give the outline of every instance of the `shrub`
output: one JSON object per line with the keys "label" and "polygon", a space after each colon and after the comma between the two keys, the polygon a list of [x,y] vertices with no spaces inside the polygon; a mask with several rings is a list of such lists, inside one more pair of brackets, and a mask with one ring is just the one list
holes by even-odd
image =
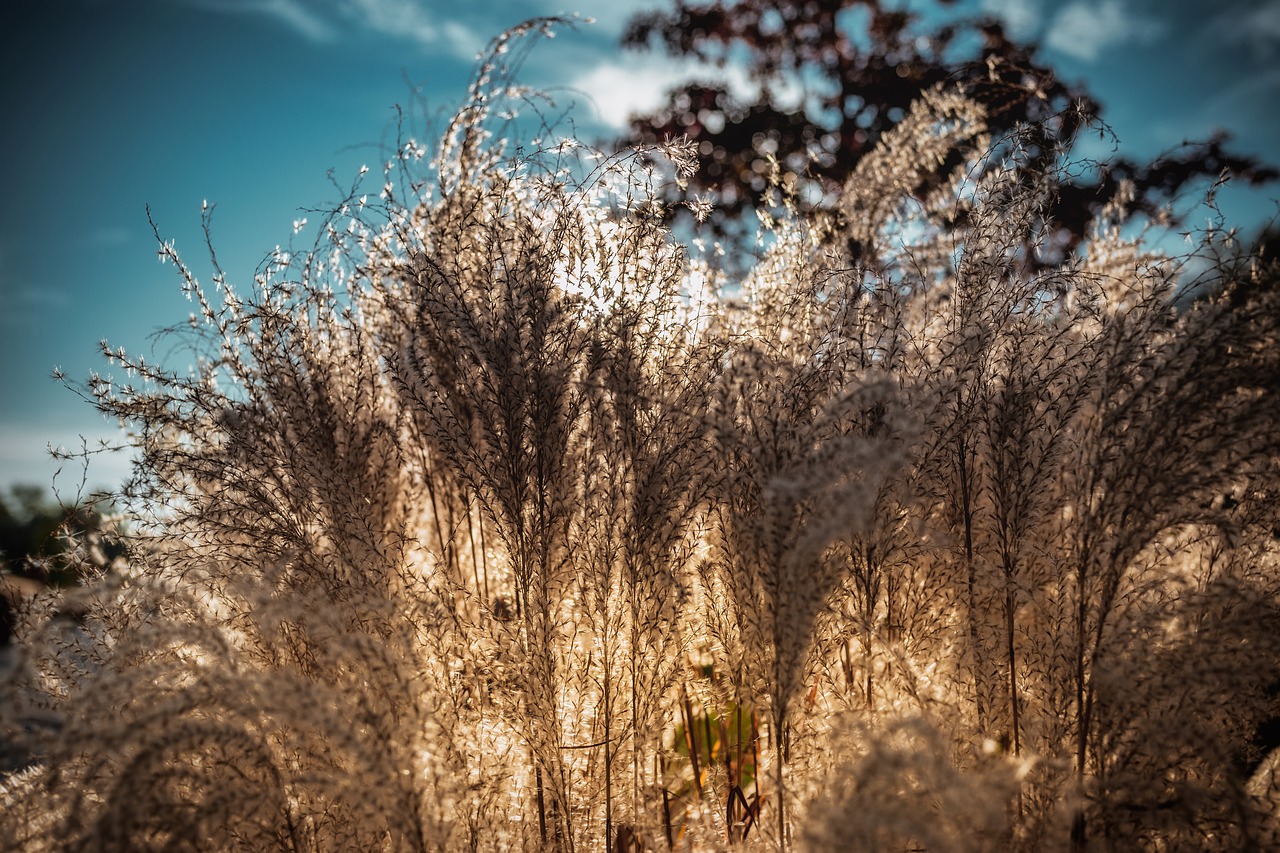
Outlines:
{"label": "shrub", "polygon": [[[1241,849],[1275,831],[1268,762],[1250,784],[1258,725],[1273,714],[1278,657],[1274,482],[1280,373],[1274,267],[1241,262],[1208,239],[1191,259],[1166,256],[1127,236],[1123,197],[1095,225],[1084,251],[1056,258],[1041,242],[1060,176],[1027,152],[1036,134],[986,140],[981,110],[957,94],[935,89],[857,168],[832,219],[797,215],[780,168],[755,267],[736,285],[664,232],[656,191],[693,160],[683,143],[605,157],[567,138],[513,151],[501,132],[510,110],[536,97],[512,84],[505,56],[555,21],[535,21],[496,39],[434,157],[402,139],[375,200],[356,185],[308,252],[275,252],[243,293],[214,265],[212,291],[161,241],[197,309],[187,339],[199,360],[190,373],[112,354],[137,384],[94,383],[99,408],[136,426],[139,464],[121,499],[131,507],[129,566],[78,592],[83,619],[69,626],[40,598],[22,615],[20,658],[6,673],[3,726],[32,758],[0,783],[0,831],[18,849],[775,849]],[[903,190],[958,162],[927,199]]]}

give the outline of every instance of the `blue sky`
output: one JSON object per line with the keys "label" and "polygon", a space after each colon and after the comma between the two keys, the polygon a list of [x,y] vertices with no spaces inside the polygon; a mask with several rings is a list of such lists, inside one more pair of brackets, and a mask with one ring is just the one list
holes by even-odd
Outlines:
{"label": "blue sky", "polygon": [[[49,377],[56,364],[75,380],[101,368],[98,340],[151,356],[153,330],[185,320],[189,309],[171,267],[158,265],[145,207],[198,273],[208,271],[200,228],[201,203],[216,205],[212,236],[232,283],[249,281],[262,256],[289,239],[300,212],[338,199],[327,172],[346,186],[363,163],[375,168],[397,104],[411,104],[409,82],[420,88],[427,105],[423,142],[461,96],[477,50],[497,31],[534,15],[573,11],[598,19],[535,50],[523,81],[583,101],[574,114],[581,136],[603,138],[632,109],[657,104],[665,87],[691,72],[660,56],[625,53],[616,46],[625,20],[636,10],[665,7],[665,0],[496,0],[462,3],[433,0],[10,0],[0,12],[0,56],[5,130],[0,135],[8,202],[0,207],[0,359],[0,488],[11,482],[49,483],[58,467],[44,447],[115,435],[115,427]],[[1041,39],[1048,58],[1066,79],[1085,82],[1100,100],[1125,154],[1142,158],[1222,128],[1234,133],[1236,150],[1280,161],[1280,0],[1219,0],[1213,3],[1148,0],[962,0],[953,9],[1003,15],[1015,34]],[[1273,213],[1280,186],[1257,192],[1229,192],[1222,201],[1229,219],[1252,228]],[[99,459],[89,471],[89,486],[114,484],[128,464],[120,457]],[[72,465],[57,478],[60,490],[73,493],[81,473]]]}

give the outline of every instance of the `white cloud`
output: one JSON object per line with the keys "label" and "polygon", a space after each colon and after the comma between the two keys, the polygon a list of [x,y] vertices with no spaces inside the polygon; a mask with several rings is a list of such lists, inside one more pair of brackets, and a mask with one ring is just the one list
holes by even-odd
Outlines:
{"label": "white cloud", "polygon": [[666,90],[688,75],[673,68],[667,63],[655,63],[637,59],[618,63],[601,64],[571,83],[571,88],[581,91],[591,100],[601,122],[612,128],[624,128],[631,114],[649,112],[661,104]]}
{"label": "white cloud", "polygon": [[1103,51],[1125,43],[1149,43],[1164,35],[1166,28],[1162,22],[1142,17],[1127,9],[1121,0],[1100,0],[1094,4],[1086,0],[1078,0],[1062,8],[1047,28],[1045,42],[1047,47],[1074,58],[1087,62],[1094,62]]}
{"label": "white cloud", "polygon": [[1042,13],[1036,0],[982,0],[981,7],[984,12],[998,16],[1004,21],[1010,34],[1015,38],[1024,39],[1032,37],[1038,30],[1042,21]]}
{"label": "white cloud", "polygon": [[625,128],[630,115],[650,112],[665,103],[667,91],[679,84],[692,80],[723,81],[737,100],[749,103],[759,95],[759,88],[750,82],[742,69],[731,65],[721,69],[689,62],[682,62],[663,55],[645,54],[622,54],[612,61],[602,62],[589,72],[577,78],[569,87],[587,95],[594,104],[599,121],[614,129]]}

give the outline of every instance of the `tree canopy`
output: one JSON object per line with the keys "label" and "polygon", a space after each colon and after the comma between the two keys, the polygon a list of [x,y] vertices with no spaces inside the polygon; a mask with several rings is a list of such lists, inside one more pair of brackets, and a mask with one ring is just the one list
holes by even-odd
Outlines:
{"label": "tree canopy", "polygon": [[[772,157],[805,187],[801,199],[815,209],[830,208],[840,186],[922,95],[940,84],[957,89],[984,109],[989,132],[997,139],[1020,127],[1019,140],[1035,149],[1035,166],[1045,170],[1086,131],[1106,132],[1102,106],[1084,85],[1063,80],[1033,43],[1013,38],[999,18],[987,15],[934,22],[921,13],[881,0],[741,0],[737,2],[675,0],[671,9],[640,14],[631,21],[622,42],[634,49],[655,50],[712,64],[742,63],[758,94],[753,100],[722,81],[700,80],[671,89],[659,110],[632,118],[627,142],[649,144],[685,135],[694,143],[699,167],[686,188],[668,190],[668,203],[703,194],[716,202],[709,222],[716,237],[740,237],[756,229],[751,212],[765,202]],[[1152,163],[1120,156],[1059,178],[1051,216],[1055,237],[1046,244],[1067,251],[1079,244],[1091,220],[1122,188],[1132,187],[1132,207],[1138,212],[1156,216],[1171,197],[1194,183],[1227,173],[1256,184],[1276,179],[1276,169],[1231,150],[1226,135],[1183,145]],[[918,195],[930,187],[907,188]]]}

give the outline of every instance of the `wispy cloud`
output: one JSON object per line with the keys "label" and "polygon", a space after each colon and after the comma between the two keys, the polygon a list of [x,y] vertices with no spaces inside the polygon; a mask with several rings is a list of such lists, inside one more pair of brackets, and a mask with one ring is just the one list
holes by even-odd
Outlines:
{"label": "wispy cloud", "polygon": [[1000,17],[1006,24],[1008,32],[1015,38],[1026,39],[1035,35],[1043,21],[1043,15],[1037,0],[982,0],[981,7],[984,12]]}
{"label": "wispy cloud", "polygon": [[1211,110],[1224,117],[1237,116],[1246,116],[1252,119],[1256,114],[1262,114],[1273,123],[1278,119],[1274,109],[1260,108],[1268,104],[1274,105],[1280,101],[1280,68],[1272,68],[1266,72],[1240,79],[1226,89],[1208,105],[1207,109]]}
{"label": "wispy cloud", "polygon": [[1230,6],[1218,14],[1209,29],[1215,35],[1232,46],[1245,45],[1257,60],[1268,61],[1280,56],[1280,0],[1265,0],[1244,8],[1237,6]]}
{"label": "wispy cloud", "polygon": [[85,239],[85,245],[92,248],[107,248],[127,245],[133,238],[128,229],[117,226],[103,226],[90,231]]}
{"label": "wispy cloud", "polygon": [[327,43],[336,40],[338,29],[316,8],[317,4],[303,0],[177,0],[182,4],[214,12],[247,15],[256,15],[274,19],[307,40],[316,43]]}
{"label": "wispy cloud", "polygon": [[342,14],[351,22],[378,34],[411,40],[430,47],[446,47],[454,54],[470,58],[484,45],[484,39],[454,17],[448,19],[438,11],[432,12],[419,0],[347,0],[340,7]]}
{"label": "wispy cloud", "polygon": [[1265,72],[1240,78],[1219,91],[1214,99],[1186,112],[1166,116],[1151,126],[1151,134],[1164,145],[1172,146],[1188,139],[1204,138],[1219,130],[1228,131],[1247,152],[1251,148],[1259,150],[1271,140],[1280,137],[1280,115],[1268,106],[1280,101],[1280,68],[1274,68]]}
{"label": "wispy cloud", "polygon": [[10,331],[36,324],[44,326],[49,325],[53,315],[68,307],[71,303],[67,294],[60,289],[48,287],[38,287],[27,285],[12,286],[6,281],[0,288],[0,328]]}
{"label": "wispy cloud", "polygon": [[214,12],[262,16],[283,24],[304,39],[316,43],[329,43],[339,40],[344,32],[361,31],[413,42],[433,50],[443,50],[469,59],[483,46],[485,39],[453,15],[447,15],[437,3],[434,8],[422,0],[176,0],[186,5]]}
{"label": "wispy cloud", "polygon": [[1163,36],[1167,29],[1164,23],[1138,14],[1127,8],[1121,0],[1100,0],[1096,2],[1078,0],[1062,8],[1049,24],[1045,36],[1046,46],[1068,56],[1087,62],[1095,62],[1104,51],[1126,43],[1150,43]]}

